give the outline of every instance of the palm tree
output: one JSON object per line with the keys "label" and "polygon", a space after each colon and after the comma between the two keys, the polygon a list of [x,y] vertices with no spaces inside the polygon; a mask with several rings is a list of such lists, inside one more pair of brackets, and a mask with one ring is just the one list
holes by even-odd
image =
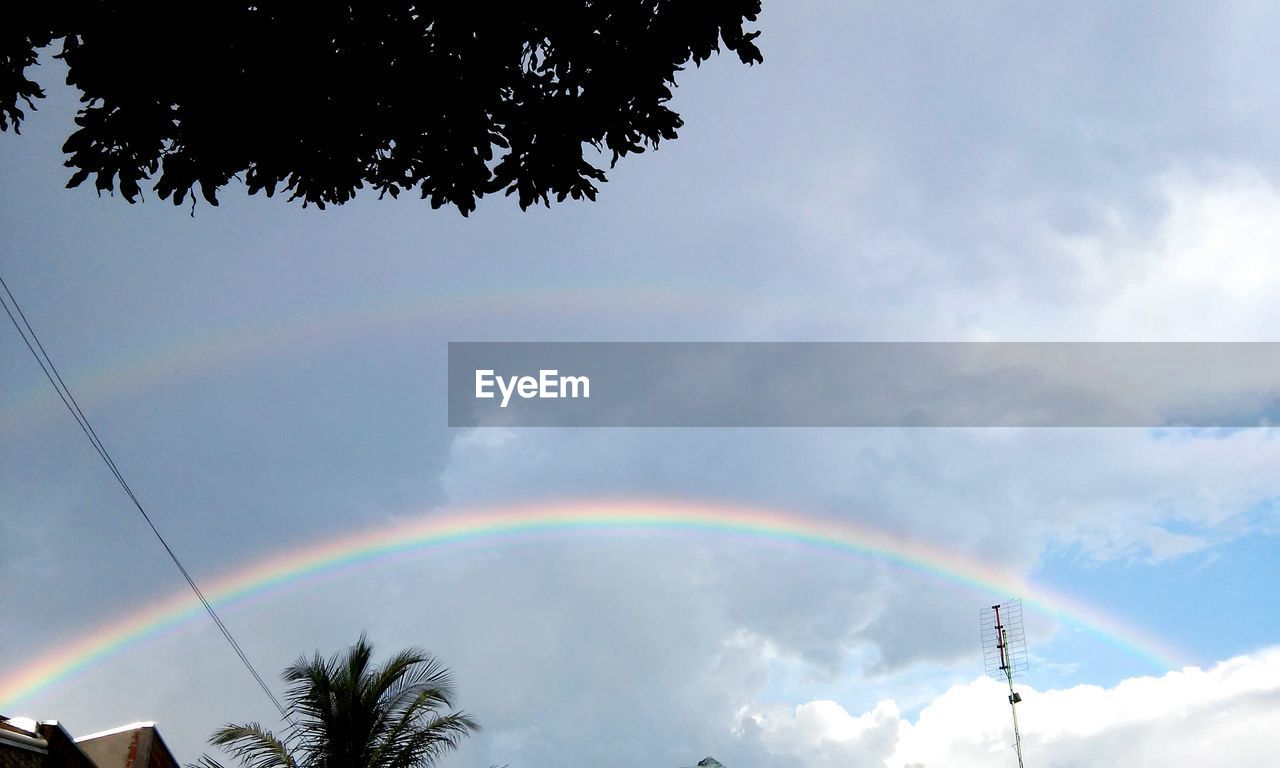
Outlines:
{"label": "palm tree", "polygon": [[[317,653],[311,660],[301,657],[282,674],[288,685],[286,710],[289,714],[285,735],[279,737],[255,723],[225,725],[214,733],[209,743],[223,749],[247,768],[429,768],[446,752],[456,749],[464,738],[480,728],[465,712],[453,711],[454,692],[450,672],[429,654],[414,648],[402,651],[380,667],[371,665],[372,646],[364,635],[345,653],[325,659]],[[196,765],[202,768],[223,768],[217,760],[204,755]]]}

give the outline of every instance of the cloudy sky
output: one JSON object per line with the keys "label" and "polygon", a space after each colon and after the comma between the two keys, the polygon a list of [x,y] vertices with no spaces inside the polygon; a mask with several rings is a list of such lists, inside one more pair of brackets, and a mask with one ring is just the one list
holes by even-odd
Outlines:
{"label": "cloudy sky", "polygon": [[[619,164],[597,202],[521,212],[508,200],[486,200],[469,220],[412,200],[362,200],[324,212],[226,192],[221,207],[176,208],[65,190],[60,148],[75,110],[74,96],[56,86],[20,135],[0,134],[0,270],[124,473],[196,578],[212,584],[285,551],[425,517],[514,504],[656,500],[694,510],[713,503],[854,525],[1008,571],[1035,590],[1067,597],[1097,622],[1027,608],[1030,672],[1021,682],[1025,753],[1030,765],[1151,764],[1264,766],[1280,751],[1280,502],[1280,437],[1273,429],[463,430],[445,426],[446,342],[453,340],[1274,340],[1280,317],[1280,99],[1280,10],[1270,3],[879,4],[769,3],[760,22],[765,65],[747,69],[729,57],[682,74],[674,106],[688,122],[677,141]],[[1011,763],[1006,695],[983,673],[977,611],[1002,595],[924,570],[788,541],[652,530],[627,535],[541,535],[435,548],[283,585],[222,607],[224,619],[269,679],[301,653],[339,651],[366,630],[379,649],[425,646],[456,671],[461,702],[486,728],[446,764],[684,766],[712,754],[729,766],[971,766]],[[0,680],[9,680],[184,588],[179,576],[66,412],[14,331],[0,328]],[[153,719],[183,762],[196,759],[210,731],[226,721],[273,721],[273,710],[209,622],[196,620],[136,640],[18,698],[0,689],[0,713],[61,720],[74,734]],[[46,60],[39,79],[55,87],[63,73]]]}

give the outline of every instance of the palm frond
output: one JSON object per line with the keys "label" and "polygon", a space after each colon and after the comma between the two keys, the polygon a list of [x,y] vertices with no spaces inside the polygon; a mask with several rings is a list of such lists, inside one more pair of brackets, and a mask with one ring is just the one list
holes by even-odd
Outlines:
{"label": "palm frond", "polygon": [[243,768],[296,768],[296,764],[285,743],[269,731],[264,729],[258,723],[249,723],[241,725],[228,724],[217,730],[210,739],[210,744],[220,747],[240,762]]}
{"label": "palm frond", "polygon": [[[240,762],[242,768],[429,768],[443,754],[457,748],[464,738],[480,728],[471,715],[453,710],[454,690],[451,673],[436,659],[418,648],[403,649],[379,667],[372,664],[373,647],[364,634],[347,652],[330,656],[300,657],[282,673],[287,684],[286,701],[293,725],[286,740],[278,738],[255,723],[223,726],[209,740]],[[215,759],[204,757],[190,768],[224,768]]]}
{"label": "palm frond", "polygon": [[460,746],[462,739],[480,729],[476,721],[464,712],[454,712],[444,715],[434,716],[410,730],[384,756],[379,768],[414,768],[421,765],[431,765],[445,753],[456,749]]}

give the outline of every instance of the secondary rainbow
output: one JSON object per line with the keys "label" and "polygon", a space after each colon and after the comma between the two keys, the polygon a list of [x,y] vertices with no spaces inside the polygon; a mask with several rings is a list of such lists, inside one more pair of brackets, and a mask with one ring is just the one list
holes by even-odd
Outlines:
{"label": "secondary rainbow", "polygon": [[[421,337],[424,332],[481,315],[488,317],[554,316],[577,313],[626,313],[660,311],[681,316],[722,308],[726,301],[691,288],[626,284],[488,286],[483,284],[462,285],[450,280],[448,288],[390,297],[379,293],[375,302],[353,303],[341,308],[295,313],[263,323],[245,323],[152,341],[149,345],[119,352],[81,367],[62,370],[81,403],[98,402],[128,395],[163,382],[235,368],[280,354],[319,348],[335,344],[367,344],[371,335],[382,339],[401,330]],[[0,424],[17,426],[46,414],[59,414],[62,405],[34,366],[27,387],[0,392]]]}
{"label": "secondary rainbow", "polygon": [[[812,517],[776,510],[680,501],[578,500],[568,502],[427,513],[390,525],[325,540],[268,557],[206,583],[202,590],[214,605],[222,608],[320,574],[392,558],[396,555],[457,544],[579,532],[651,532],[738,537],[796,543],[886,562],[973,589],[992,599],[1019,595],[1027,606],[1089,630],[1098,637],[1165,670],[1185,666],[1184,656],[1166,643],[1095,608],[1031,584],[1014,575],[931,544],[910,540],[846,520]],[[184,590],[100,626],[38,658],[19,661],[0,677],[0,712],[10,711],[27,699],[136,644],[205,614],[195,597]]]}

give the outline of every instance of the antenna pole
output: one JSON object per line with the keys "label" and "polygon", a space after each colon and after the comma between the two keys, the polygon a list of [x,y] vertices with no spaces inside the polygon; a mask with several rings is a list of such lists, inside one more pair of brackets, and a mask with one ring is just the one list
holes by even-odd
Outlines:
{"label": "antenna pole", "polygon": [[1000,668],[1005,674],[1010,694],[1008,698],[1011,708],[1014,735],[1015,739],[1014,745],[1017,756],[1019,768],[1024,768],[1020,734],[1017,717],[1016,704],[1021,698],[1014,689],[1013,682],[1013,668],[1008,651],[1009,644],[1007,631],[1002,622],[1000,614],[1000,605],[993,605],[993,609],[995,613],[995,630],[997,641],[996,645],[999,652]]}

